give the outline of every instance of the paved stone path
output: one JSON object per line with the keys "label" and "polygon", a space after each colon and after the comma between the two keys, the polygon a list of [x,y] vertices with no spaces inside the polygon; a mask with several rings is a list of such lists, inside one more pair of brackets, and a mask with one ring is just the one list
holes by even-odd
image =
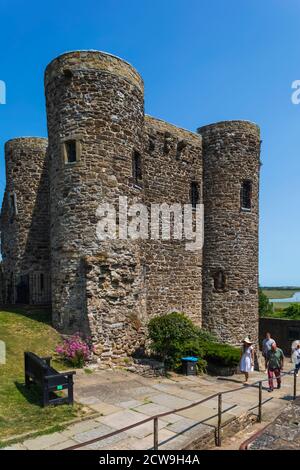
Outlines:
{"label": "paved stone path", "polygon": [[[243,379],[241,375],[220,379],[208,376],[189,377],[174,375],[170,378],[145,378],[126,371],[114,369],[98,371],[88,374],[80,370],[75,377],[75,400],[88,406],[99,413],[99,417],[71,425],[63,431],[26,440],[22,443],[13,445],[6,449],[61,449],[99,437],[131,424],[141,421],[147,417],[169,411],[169,415],[159,419],[159,449],[181,449],[196,436],[203,436],[217,424],[217,398],[213,399],[182,412],[172,413],[174,409],[186,406],[220,391],[231,390],[241,385]],[[153,421],[83,448],[84,449],[98,449],[143,450],[152,448],[153,444]],[[258,389],[254,387],[246,387],[241,391],[224,395],[222,423],[246,414],[249,409],[257,414]],[[276,390],[271,394],[264,389],[263,400],[267,402],[263,405],[264,420],[269,420],[280,413],[291,399],[293,377],[284,377],[282,389]],[[266,378],[266,374],[254,372],[251,376],[251,382]]]}

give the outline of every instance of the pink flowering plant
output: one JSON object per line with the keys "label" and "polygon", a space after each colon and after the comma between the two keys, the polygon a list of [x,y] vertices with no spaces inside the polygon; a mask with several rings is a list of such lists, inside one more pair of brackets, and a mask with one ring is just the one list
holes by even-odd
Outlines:
{"label": "pink flowering plant", "polygon": [[57,346],[56,349],[57,354],[65,361],[77,368],[82,368],[86,362],[90,359],[93,349],[90,340],[83,340],[78,333],[70,337],[65,338],[62,344]]}

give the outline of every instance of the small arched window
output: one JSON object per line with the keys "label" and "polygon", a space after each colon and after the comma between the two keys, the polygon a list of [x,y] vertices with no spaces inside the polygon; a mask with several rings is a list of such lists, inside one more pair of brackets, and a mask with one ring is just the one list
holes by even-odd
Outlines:
{"label": "small arched window", "polygon": [[141,156],[139,152],[135,151],[134,151],[133,155],[132,164],[132,169],[133,181],[135,185],[140,186],[142,182],[142,167]]}
{"label": "small arched window", "polygon": [[244,180],[242,183],[241,188],[240,199],[241,209],[244,210],[251,210],[252,188],[252,184],[250,180]]}
{"label": "small arched window", "polygon": [[217,291],[224,291],[226,287],[226,276],[223,270],[221,269],[220,269],[216,271],[213,276],[214,285],[214,289]]}

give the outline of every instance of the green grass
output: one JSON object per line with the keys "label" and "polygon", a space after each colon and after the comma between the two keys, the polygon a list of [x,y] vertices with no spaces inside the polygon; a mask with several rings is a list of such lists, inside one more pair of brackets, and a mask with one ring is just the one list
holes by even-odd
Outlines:
{"label": "green grass", "polygon": [[[279,299],[283,299],[292,297],[295,293],[300,291],[300,287],[298,288],[263,288],[263,293],[270,299],[274,298]],[[278,318],[282,318],[281,311],[293,304],[290,302],[273,302],[274,311],[272,315],[268,315],[271,317]]]}
{"label": "green grass", "polygon": [[270,299],[274,298],[275,299],[280,299],[289,298],[293,296],[294,294],[295,293],[300,291],[300,288],[296,289],[288,289],[290,288],[285,289],[267,288],[263,288],[263,293]]}
{"label": "green grass", "polygon": [[[14,309],[9,311],[5,310],[0,310],[0,339],[6,343],[6,364],[0,366],[0,443],[14,436],[29,432],[44,432],[46,428],[56,429],[64,422],[82,416],[84,413],[79,405],[70,406],[65,405],[42,408],[39,389],[33,385],[29,390],[24,387],[24,360],[23,355],[26,350],[34,352],[40,355],[53,355],[56,346],[60,341],[60,336],[50,325],[49,312],[37,309],[31,310]],[[54,367],[63,370],[62,365],[54,361]]]}
{"label": "green grass", "polygon": [[279,311],[279,312],[283,310],[293,304],[289,302],[276,302],[272,304],[274,305],[273,306],[275,311]]}

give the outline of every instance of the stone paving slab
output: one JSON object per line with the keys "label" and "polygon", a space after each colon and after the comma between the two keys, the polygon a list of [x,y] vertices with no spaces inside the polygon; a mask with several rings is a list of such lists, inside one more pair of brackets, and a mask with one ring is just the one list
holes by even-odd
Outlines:
{"label": "stone paving slab", "polygon": [[131,410],[123,410],[123,411],[107,416],[99,418],[98,417],[98,421],[104,424],[108,425],[115,430],[120,429],[129,425],[134,424],[147,418],[145,417],[147,416],[143,416],[139,413]]}
{"label": "stone paving slab", "polygon": [[29,450],[42,449],[46,449],[54,445],[61,444],[62,442],[66,442],[68,440],[68,436],[57,432],[52,434],[39,436],[38,437],[26,440],[23,443],[24,447]]}
{"label": "stone paving slab", "polygon": [[147,404],[143,404],[134,408],[134,411],[141,413],[148,416],[154,416],[163,413],[172,411],[172,409],[156,403],[149,403]]}
{"label": "stone paving slab", "polygon": [[182,419],[182,416],[179,415],[174,413],[172,413],[168,415],[160,418],[161,420],[165,421],[169,424],[172,424]]}
{"label": "stone paving slab", "polygon": [[72,446],[78,444],[78,442],[74,440],[70,439],[61,442],[52,446],[46,448],[45,450],[62,450],[64,449]]}
{"label": "stone paving slab", "polygon": [[[178,415],[188,418],[192,419],[199,422],[206,420],[215,416],[217,416],[217,409],[213,409],[202,405],[198,405],[194,407],[180,412],[178,412]],[[227,413],[223,413],[222,420],[223,416]]]}
{"label": "stone paving slab", "polygon": [[167,384],[159,384],[152,387],[162,392],[167,393],[186,400],[194,401],[198,401],[205,398],[205,395],[198,393],[187,390],[189,389],[180,388],[180,387]]}
{"label": "stone paving slab", "polygon": [[189,418],[183,417],[181,420],[169,425],[167,429],[176,433],[180,433],[185,432],[196,426],[198,424],[197,421]]}
{"label": "stone paving slab", "polygon": [[131,409],[139,406],[144,404],[143,401],[133,399],[135,400],[129,400],[118,403],[119,407],[127,409]]}
{"label": "stone paving slab", "polygon": [[[140,439],[144,438],[149,435],[151,435],[153,440],[153,433],[154,425],[153,421],[149,421],[149,422],[143,424],[124,432],[128,435],[135,438]],[[167,425],[166,421],[158,420],[158,430],[162,430],[161,429],[166,427]]]}
{"label": "stone paving slab", "polygon": [[168,407],[173,410],[190,405],[191,403],[192,405],[192,401],[176,397],[177,396],[167,394],[165,393],[161,393],[156,395],[154,395],[151,400],[155,403]]}
{"label": "stone paving slab", "polygon": [[108,403],[102,402],[99,399],[99,402],[95,404],[91,405],[88,406],[99,413],[104,416],[112,414],[120,411],[123,409],[122,407],[113,405]]}
{"label": "stone paving slab", "polygon": [[63,432],[64,435],[69,438],[70,437],[83,432],[96,428],[99,424],[96,419],[92,419],[94,420],[87,420],[76,423],[70,426],[66,429]]}
{"label": "stone paving slab", "polygon": [[98,423],[98,427],[91,429],[91,430],[76,434],[73,435],[73,439],[79,443],[85,442],[105,435],[110,433],[114,431],[115,429],[102,423]]}

